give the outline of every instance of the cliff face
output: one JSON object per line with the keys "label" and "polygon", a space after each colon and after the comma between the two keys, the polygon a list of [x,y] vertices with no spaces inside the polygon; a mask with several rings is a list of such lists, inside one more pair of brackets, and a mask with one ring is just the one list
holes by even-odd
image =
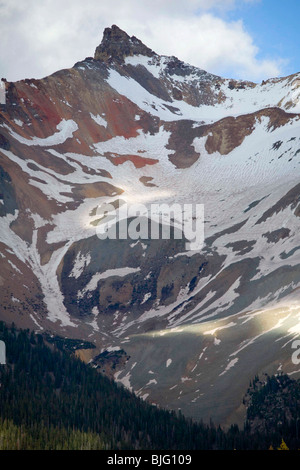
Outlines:
{"label": "cliff face", "polygon": [[[272,372],[284,364],[289,373],[296,367],[290,361],[290,344],[280,339],[287,335],[291,338],[298,334],[298,310],[300,275],[299,242],[300,206],[299,169],[300,159],[299,114],[300,78],[298,74],[257,84],[224,79],[184,63],[175,57],[159,56],[140,41],[114,26],[106,29],[94,56],[41,80],[28,79],[6,84],[6,104],[0,107],[0,259],[1,319],[31,328],[94,341],[97,353],[108,347],[125,349],[130,358],[124,370],[115,377],[146,398],[172,408],[180,407],[188,414],[199,417],[214,416],[224,422],[233,413],[251,377],[260,372]],[[187,251],[185,238],[100,240],[96,233],[101,217],[96,208],[104,202],[112,203],[116,208],[142,202],[150,211],[151,203],[205,204],[205,244],[200,251]],[[228,383],[236,383],[233,393]],[[229,392],[233,398],[227,407]]]}

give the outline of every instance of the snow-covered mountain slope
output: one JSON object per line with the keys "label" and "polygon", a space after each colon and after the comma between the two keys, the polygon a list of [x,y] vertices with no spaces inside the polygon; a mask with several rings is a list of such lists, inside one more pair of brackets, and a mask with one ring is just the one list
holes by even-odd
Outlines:
{"label": "snow-covered mountain slope", "polygon": [[[299,236],[300,220],[300,74],[268,80],[260,84],[224,79],[184,63],[175,57],[159,56],[135,38],[114,26],[104,31],[103,40],[93,56],[41,80],[28,79],[13,83],[6,82],[6,104],[0,107],[0,259],[1,319],[19,325],[95,342],[97,355],[107,348],[112,354],[124,350],[131,358],[114,377],[155,403],[183,410],[186,414],[224,422],[234,416],[250,380],[256,373],[280,370],[295,374],[299,368],[292,361],[291,343],[300,333],[300,240]],[[150,210],[152,204],[203,204],[205,243],[199,251],[188,251],[185,239],[144,239],[100,240],[96,234],[100,216],[96,208],[104,202],[113,203],[116,208],[141,203]]]}

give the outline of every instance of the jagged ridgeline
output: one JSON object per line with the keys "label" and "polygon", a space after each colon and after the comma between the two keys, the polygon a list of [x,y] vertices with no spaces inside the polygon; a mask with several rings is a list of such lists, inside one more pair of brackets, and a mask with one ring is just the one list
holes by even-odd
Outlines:
{"label": "jagged ridgeline", "polygon": [[[0,365],[0,449],[67,449],[71,450],[88,449],[189,449],[268,449],[271,445],[275,448],[279,447],[283,437],[279,428],[268,433],[267,429],[262,433],[250,431],[249,424],[247,429],[241,430],[235,425],[225,432],[218,426],[195,423],[179,414],[163,410],[146,403],[124,388],[117,385],[77,358],[66,343],[57,339],[49,344],[45,335],[35,334],[27,330],[18,330],[13,326],[9,329],[1,322],[0,327],[0,339],[6,343],[7,365]],[[293,422],[290,427],[285,423],[285,440],[289,448],[297,448],[300,444],[296,437]],[[290,381],[295,388],[295,381]]]}

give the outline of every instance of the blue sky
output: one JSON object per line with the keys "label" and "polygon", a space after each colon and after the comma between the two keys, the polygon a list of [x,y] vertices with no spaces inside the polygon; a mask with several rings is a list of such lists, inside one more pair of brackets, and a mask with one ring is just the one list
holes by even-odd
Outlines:
{"label": "blue sky", "polygon": [[274,58],[282,61],[282,69],[285,75],[291,74],[300,71],[300,30],[299,26],[300,12],[300,0],[263,0],[257,2],[240,4],[238,8],[228,13],[230,19],[235,20],[241,17],[247,30],[260,50],[258,57]]}
{"label": "blue sky", "polygon": [[101,41],[104,28],[116,24],[131,35],[135,35],[159,54],[174,55],[182,60],[216,74],[229,78],[247,79],[257,82],[272,77],[289,75],[300,71],[299,32],[300,0],[108,0],[0,0],[0,25],[1,37],[0,60],[0,76],[12,81],[24,78],[41,78],[63,68],[72,67],[76,62],[94,54],[95,48]]}

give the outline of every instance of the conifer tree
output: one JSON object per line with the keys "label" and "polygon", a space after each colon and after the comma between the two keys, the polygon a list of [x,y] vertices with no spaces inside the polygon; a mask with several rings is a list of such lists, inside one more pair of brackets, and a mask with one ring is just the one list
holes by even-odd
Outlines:
{"label": "conifer tree", "polygon": [[283,439],[282,437],[282,441],[280,445],[277,449],[280,450],[289,450],[289,449]]}

